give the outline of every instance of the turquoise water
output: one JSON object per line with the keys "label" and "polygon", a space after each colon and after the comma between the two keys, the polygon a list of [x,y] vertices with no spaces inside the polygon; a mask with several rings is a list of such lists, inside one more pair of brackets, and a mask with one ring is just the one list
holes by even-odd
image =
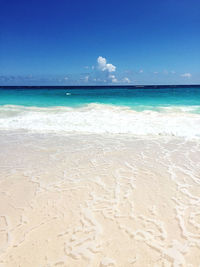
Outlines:
{"label": "turquoise water", "polygon": [[181,106],[196,106],[195,113],[200,113],[200,88],[172,88],[166,89],[70,89],[6,89],[0,89],[0,105],[21,105],[26,106],[47,107],[58,106],[79,107],[93,103],[104,104],[108,104],[120,106],[127,106],[138,111],[142,111],[147,109],[156,110],[160,107]]}
{"label": "turquoise water", "polygon": [[39,132],[43,133],[50,132],[63,134],[67,133],[118,134],[129,134],[139,136],[174,136],[190,138],[200,138],[200,88],[138,89],[109,89],[94,89],[85,88],[83,89],[18,89],[13,90],[3,89],[0,90],[0,130],[23,131]]}

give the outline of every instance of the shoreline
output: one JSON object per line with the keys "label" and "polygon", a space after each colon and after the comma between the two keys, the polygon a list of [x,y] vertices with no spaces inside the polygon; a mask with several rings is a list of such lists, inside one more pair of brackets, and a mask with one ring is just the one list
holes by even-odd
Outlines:
{"label": "shoreline", "polygon": [[154,110],[150,108],[142,111],[138,111],[125,106],[119,106],[93,103],[82,107],[32,107],[9,105],[1,106],[0,123],[0,130],[28,131],[38,133],[47,133],[71,134],[75,133],[90,134],[124,134],[136,136],[173,136],[199,139],[200,135],[200,123],[199,106],[180,106],[160,107]]}

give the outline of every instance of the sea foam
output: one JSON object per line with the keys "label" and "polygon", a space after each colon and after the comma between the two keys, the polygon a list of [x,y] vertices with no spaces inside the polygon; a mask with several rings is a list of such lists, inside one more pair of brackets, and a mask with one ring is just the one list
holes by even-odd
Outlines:
{"label": "sea foam", "polygon": [[200,114],[193,114],[182,109],[177,111],[176,108],[170,110],[170,112],[166,112],[165,107],[161,112],[149,110],[138,112],[126,107],[110,105],[94,104],[90,104],[81,108],[59,107],[48,107],[48,108],[5,105],[0,107],[0,130],[26,130],[40,132],[75,133],[105,133],[130,134],[143,136],[148,135],[157,135],[176,136],[192,138],[196,137],[200,137]]}

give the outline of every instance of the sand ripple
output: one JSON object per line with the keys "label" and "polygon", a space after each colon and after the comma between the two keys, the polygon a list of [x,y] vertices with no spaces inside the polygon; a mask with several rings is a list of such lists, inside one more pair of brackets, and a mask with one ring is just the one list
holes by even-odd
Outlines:
{"label": "sand ripple", "polygon": [[129,136],[109,135],[68,135],[64,136],[17,133],[0,133],[0,267],[57,266],[97,266],[101,267],[114,266],[153,266],[196,267],[200,266],[200,141],[187,141],[181,138],[138,138]]}

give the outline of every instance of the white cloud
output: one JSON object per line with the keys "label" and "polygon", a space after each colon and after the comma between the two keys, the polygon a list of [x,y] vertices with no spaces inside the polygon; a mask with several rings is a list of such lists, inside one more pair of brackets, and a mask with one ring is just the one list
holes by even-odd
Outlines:
{"label": "white cloud", "polygon": [[157,70],[156,72],[155,70],[154,74],[158,74]]}
{"label": "white cloud", "polygon": [[88,75],[84,77],[84,81],[87,82],[88,82],[89,78],[89,75]]}
{"label": "white cloud", "polygon": [[139,72],[139,73],[143,73],[144,72],[142,68]]}
{"label": "white cloud", "polygon": [[107,62],[106,58],[104,58],[101,56],[100,56],[97,58],[98,68],[102,71],[114,72],[116,70],[116,66],[115,66],[112,64],[107,63]]}
{"label": "white cloud", "polygon": [[124,77],[122,80],[122,82],[126,83],[130,83],[130,79],[128,77]]}
{"label": "white cloud", "polygon": [[69,79],[66,75],[66,77],[64,77],[64,80],[68,80]]}
{"label": "white cloud", "polygon": [[185,74],[181,74],[181,77],[191,78],[192,74],[191,76],[191,73],[183,73]]}
{"label": "white cloud", "polygon": [[109,77],[111,79],[112,83],[114,83],[118,82],[117,78],[114,76],[116,75],[110,74]]}

